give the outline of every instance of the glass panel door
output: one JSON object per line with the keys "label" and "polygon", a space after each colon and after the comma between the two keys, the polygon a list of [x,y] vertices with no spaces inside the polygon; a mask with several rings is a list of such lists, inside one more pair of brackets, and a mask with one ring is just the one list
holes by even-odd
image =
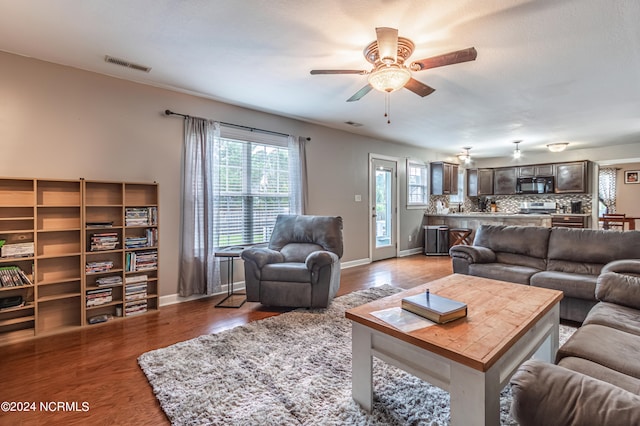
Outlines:
{"label": "glass panel door", "polygon": [[393,161],[373,158],[371,164],[370,176],[371,182],[371,194],[370,198],[371,202],[371,252],[373,261],[395,257],[397,253],[396,235],[397,231],[397,210],[396,181],[397,177],[396,173],[397,163]]}

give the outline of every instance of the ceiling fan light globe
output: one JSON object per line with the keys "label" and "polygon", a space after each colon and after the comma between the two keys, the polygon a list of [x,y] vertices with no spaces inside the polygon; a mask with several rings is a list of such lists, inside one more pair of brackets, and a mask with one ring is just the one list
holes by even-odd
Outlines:
{"label": "ceiling fan light globe", "polygon": [[409,70],[396,64],[392,64],[392,65],[380,67],[370,73],[368,80],[369,84],[375,89],[381,92],[388,93],[395,91],[405,86],[411,78],[411,74]]}
{"label": "ceiling fan light globe", "polygon": [[569,143],[565,142],[561,143],[556,143],[548,144],[547,147],[551,152],[561,152],[565,150]]}

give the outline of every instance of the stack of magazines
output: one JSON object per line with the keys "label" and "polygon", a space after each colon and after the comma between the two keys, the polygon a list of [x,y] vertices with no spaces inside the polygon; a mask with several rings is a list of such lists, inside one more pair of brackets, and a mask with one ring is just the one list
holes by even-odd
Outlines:
{"label": "stack of magazines", "polygon": [[104,289],[88,290],[86,294],[86,304],[87,308],[98,306],[112,302],[112,288],[106,288]]}
{"label": "stack of magazines", "polygon": [[117,248],[118,242],[118,234],[115,232],[111,232],[109,233],[100,233],[92,234],[90,240],[90,251],[96,251],[113,250]]}
{"label": "stack of magazines", "polygon": [[113,268],[113,261],[95,261],[93,262],[87,262],[85,270],[86,273],[90,274],[92,273],[107,272]]}

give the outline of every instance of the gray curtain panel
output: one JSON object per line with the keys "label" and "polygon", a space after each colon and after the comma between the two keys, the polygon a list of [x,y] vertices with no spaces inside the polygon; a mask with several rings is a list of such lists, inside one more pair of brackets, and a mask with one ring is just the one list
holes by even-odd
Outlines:
{"label": "gray curtain panel", "polygon": [[198,118],[187,117],[184,124],[184,135],[181,230],[179,275],[179,295],[185,297],[195,294],[212,294],[221,290],[219,259],[214,257],[215,247],[214,237],[218,224],[214,203],[215,198],[214,191],[217,187],[215,183],[215,145],[219,138],[219,123]]}
{"label": "gray curtain panel", "polygon": [[290,214],[305,214],[308,205],[307,194],[307,179],[306,156],[306,147],[307,139],[300,137],[288,136],[289,162],[290,188],[289,209],[290,207]]}

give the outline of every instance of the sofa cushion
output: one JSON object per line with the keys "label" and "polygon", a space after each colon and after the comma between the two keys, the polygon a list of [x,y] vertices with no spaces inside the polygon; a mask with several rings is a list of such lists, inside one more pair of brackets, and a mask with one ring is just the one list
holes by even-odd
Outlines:
{"label": "sofa cushion", "polygon": [[637,360],[638,350],[640,346],[640,336],[624,332],[610,327],[590,323],[579,328],[558,351],[556,357],[557,362],[566,357],[574,357],[583,358],[624,374],[640,379],[640,364]]}
{"label": "sofa cushion", "polygon": [[595,291],[597,276],[591,275],[584,275],[564,272],[548,271],[542,271],[532,276],[530,282],[533,286],[563,291],[564,296],[582,299],[595,300]]}
{"label": "sofa cushion", "polygon": [[564,260],[552,259],[547,259],[547,270],[551,271],[564,272],[576,274],[591,275],[595,276],[599,275],[604,264],[600,263],[595,263],[577,262]]}
{"label": "sofa cushion", "polygon": [[269,264],[264,266],[261,271],[261,279],[265,281],[303,282],[311,282],[311,274],[304,263],[277,263],[275,264]]}
{"label": "sofa cushion", "polygon": [[557,364],[560,366],[612,384],[626,390],[638,395],[640,394],[640,379],[627,375],[582,358],[572,357],[565,357]]}
{"label": "sofa cushion", "polygon": [[523,266],[540,270],[546,270],[546,263],[545,259],[541,259],[523,255],[504,252],[496,252],[496,262],[499,263],[516,265]]}
{"label": "sofa cushion", "polygon": [[343,222],[341,217],[301,215],[278,215],[274,229],[270,239],[269,248],[274,250],[279,251],[286,245],[290,243],[307,243],[316,244],[322,247],[322,249],[333,252],[341,258],[343,254],[343,240],[342,236]]}
{"label": "sofa cushion", "polygon": [[589,273],[598,275],[603,265],[614,260],[630,258],[640,258],[640,231],[631,231],[621,232],[606,230],[561,228],[552,228],[549,240],[547,257],[549,261],[548,270],[566,270],[555,266],[551,260],[561,260],[587,264],[583,266],[594,269]]}
{"label": "sofa cushion", "polygon": [[541,271],[538,269],[518,265],[497,263],[475,263],[469,265],[469,274],[475,276],[487,278],[521,284],[529,284],[530,276]]}
{"label": "sofa cushion", "polygon": [[322,246],[317,244],[309,243],[291,243],[283,246],[280,251],[284,258],[284,262],[297,262],[304,263],[308,255],[314,252],[323,250]]}
{"label": "sofa cushion", "polygon": [[551,229],[542,227],[505,226],[503,225],[481,225],[477,231],[475,236],[473,245],[485,247],[489,248],[496,252],[501,252],[517,254],[527,256],[532,258],[545,259],[547,255],[547,248]]}
{"label": "sofa cushion", "polygon": [[596,297],[600,300],[617,304],[637,309],[640,309],[640,276],[636,276],[627,274],[622,274],[614,272],[606,272],[598,276],[596,288]]}
{"label": "sofa cushion", "polygon": [[597,324],[610,327],[616,329],[640,336],[640,311],[635,309],[606,302],[600,302],[590,310],[582,325],[593,324]]}
{"label": "sofa cushion", "polygon": [[525,426],[569,425],[640,425],[640,397],[623,389],[610,384],[556,365],[545,363],[536,359],[527,361],[521,365],[511,379],[513,399],[511,410],[512,415],[519,424]]}

